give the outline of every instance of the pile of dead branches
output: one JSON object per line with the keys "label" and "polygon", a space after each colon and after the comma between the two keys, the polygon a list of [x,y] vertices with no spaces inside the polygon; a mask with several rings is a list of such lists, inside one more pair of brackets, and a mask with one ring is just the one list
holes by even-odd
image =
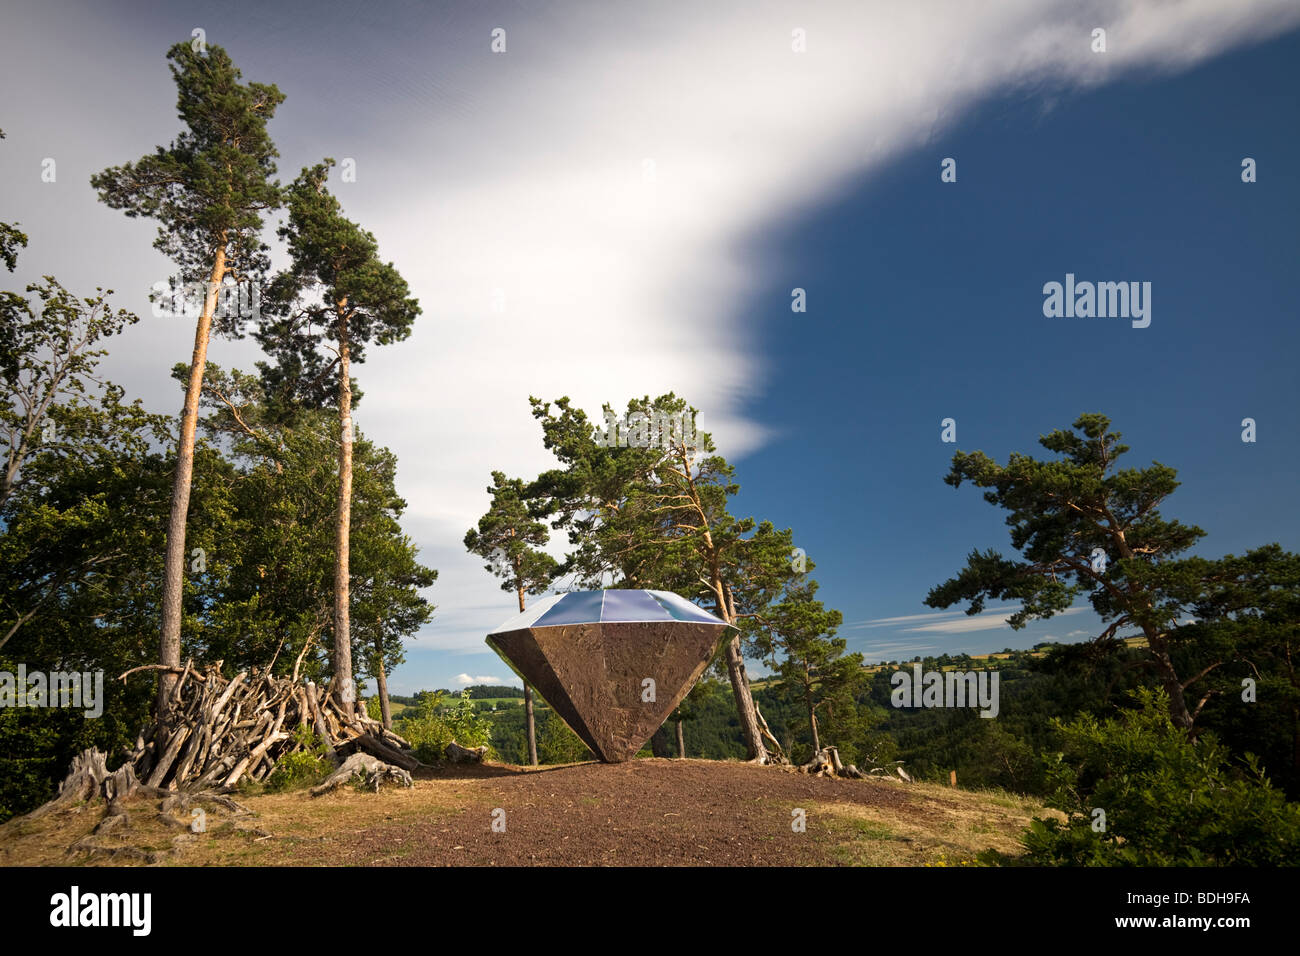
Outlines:
{"label": "pile of dead branches", "polygon": [[[360,750],[408,773],[421,765],[411,751],[410,744],[356,707],[350,715],[330,695],[320,692],[316,685],[253,667],[228,679],[222,676],[220,661],[199,669],[190,660],[182,669],[151,665],[124,673],[122,680],[139,671],[167,670],[179,675],[166,704],[140,736],[128,764],[146,788],[192,792],[232,790],[242,779],[264,780],[286,754],[310,748],[313,738],[336,768],[343,758]],[[309,732],[294,734],[300,726]]]}

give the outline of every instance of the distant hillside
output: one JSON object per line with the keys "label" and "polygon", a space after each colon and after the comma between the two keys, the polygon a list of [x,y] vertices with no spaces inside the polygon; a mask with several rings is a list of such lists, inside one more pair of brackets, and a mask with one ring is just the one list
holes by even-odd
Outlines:
{"label": "distant hillside", "polygon": [[[505,685],[496,685],[478,684],[467,687],[471,699],[523,699],[523,694],[522,688]],[[411,707],[416,706],[418,702],[417,698],[423,691],[411,696],[390,695],[390,702]],[[440,688],[433,693],[441,693],[450,698],[457,697],[462,693],[462,689],[452,690]]]}

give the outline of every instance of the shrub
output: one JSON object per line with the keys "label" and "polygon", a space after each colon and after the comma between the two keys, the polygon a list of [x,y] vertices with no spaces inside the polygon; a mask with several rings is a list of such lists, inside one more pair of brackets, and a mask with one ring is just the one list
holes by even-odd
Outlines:
{"label": "shrub", "polygon": [[[1170,721],[1164,692],[1141,689],[1133,695],[1139,707],[1103,722],[1087,714],[1069,723],[1053,722],[1064,743],[1064,752],[1049,756],[1048,778],[1054,791],[1046,804],[1067,814],[1067,821],[1036,819],[1022,838],[1028,852],[1027,862],[1039,865],[1165,866],[1177,865],[1286,865],[1300,860],[1300,809],[1270,785],[1253,754],[1245,754],[1240,769],[1229,766],[1227,750],[1208,732],[1195,741]],[[1104,829],[1095,813],[1104,810]]]}
{"label": "shrub", "polygon": [[454,741],[465,747],[488,746],[488,757],[496,757],[491,742],[492,719],[490,715],[477,713],[467,690],[461,693],[455,704],[440,712],[444,707],[444,695],[440,692],[421,695],[415,715],[401,720],[397,732],[411,744],[416,758],[425,763],[432,763],[444,759],[446,745]]}
{"label": "shrub", "polygon": [[265,779],[265,789],[269,792],[280,792],[316,785],[325,779],[333,768],[326,756],[325,746],[306,724],[300,726],[293,732],[292,745],[301,749],[295,749],[279,758],[272,773]]}

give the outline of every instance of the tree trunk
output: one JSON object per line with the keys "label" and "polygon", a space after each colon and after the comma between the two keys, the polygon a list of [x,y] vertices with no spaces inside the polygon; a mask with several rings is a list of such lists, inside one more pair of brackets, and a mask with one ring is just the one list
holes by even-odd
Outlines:
{"label": "tree trunk", "polygon": [[352,433],[349,349],[345,299],[337,304],[340,367],[339,372],[339,402],[340,440],[338,514],[336,529],[335,592],[335,618],[333,663],[336,698],[342,711],[351,717],[355,693],[352,670],[350,631],[350,520],[352,477]]}
{"label": "tree trunk", "polygon": [[[186,526],[192,483],[196,428],[212,320],[218,298],[218,291],[226,271],[225,235],[215,255],[203,306],[198,322],[180,430],[166,543],[162,600],[159,664],[179,668],[186,550]],[[177,674],[161,670],[155,708],[160,715],[166,712],[165,704],[177,680]]]}
{"label": "tree trunk", "polygon": [[392,730],[392,722],[390,702],[387,688],[386,675],[383,658],[382,636],[376,635],[375,639],[376,661],[376,679],[381,710],[382,722],[385,729]]}
{"label": "tree trunk", "polygon": [[1148,644],[1160,676],[1161,683],[1169,698],[1170,714],[1174,725],[1190,733],[1193,727],[1193,718],[1187,708],[1183,687],[1171,660],[1167,645],[1162,637],[1154,637],[1148,633]]}
{"label": "tree trunk", "polygon": [[735,634],[726,644],[726,658],[728,673],[732,687],[747,753],[748,759],[762,763],[767,761],[767,751],[762,739],[757,718],[756,709],[751,692],[742,654],[739,634]]}
{"label": "tree trunk", "polygon": [[[537,752],[533,694],[530,686],[526,680],[523,682],[526,731],[529,763],[533,766],[539,766]],[[525,592],[522,585],[518,585],[516,589],[519,608],[521,615],[525,610]],[[521,559],[516,559],[515,566],[515,581],[519,582]]]}
{"label": "tree trunk", "polygon": [[[756,706],[753,699],[744,663],[739,633],[737,631],[727,643],[725,653],[729,678],[731,683],[748,759],[760,763],[767,763],[768,753],[763,741]],[[726,586],[714,570],[713,588],[717,602],[717,615],[730,624],[734,624],[734,606],[730,601]]]}
{"label": "tree trunk", "polygon": [[678,750],[678,757],[683,760],[686,756],[684,737],[683,723],[680,719],[676,721],[676,735]]}
{"label": "tree trunk", "polygon": [[815,712],[815,707],[810,698],[808,704],[808,714],[809,718],[814,752],[819,752],[822,748],[820,742],[818,724]]}
{"label": "tree trunk", "polygon": [[528,758],[531,766],[539,766],[537,751],[533,694],[530,686],[525,680],[524,685],[524,699],[528,753]]}

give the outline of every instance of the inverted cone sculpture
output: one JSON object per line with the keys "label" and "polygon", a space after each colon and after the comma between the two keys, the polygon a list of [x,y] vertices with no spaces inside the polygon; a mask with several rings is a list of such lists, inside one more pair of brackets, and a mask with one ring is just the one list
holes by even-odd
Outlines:
{"label": "inverted cone sculpture", "polygon": [[636,754],[689,692],[732,627],[673,592],[611,588],[611,590],[571,592],[546,598],[490,633],[485,641],[525,680],[535,687],[560,717],[603,762],[623,762]]}

